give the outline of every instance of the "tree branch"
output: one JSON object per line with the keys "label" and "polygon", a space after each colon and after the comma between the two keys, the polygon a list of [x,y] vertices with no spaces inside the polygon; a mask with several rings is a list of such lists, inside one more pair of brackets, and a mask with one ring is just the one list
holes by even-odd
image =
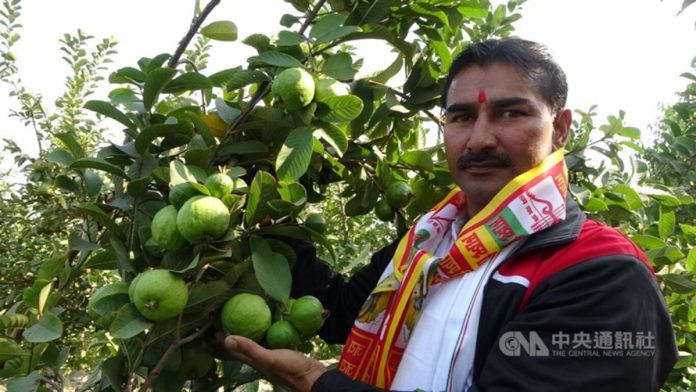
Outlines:
{"label": "tree branch", "polygon": [[177,65],[186,48],[200,27],[203,22],[214,8],[219,4],[221,0],[211,0],[202,11],[198,18],[192,21],[191,25],[187,33],[180,42],[173,56],[169,60],[167,64],[168,67],[173,68]]}
{"label": "tree branch", "polygon": [[320,10],[323,6],[325,4],[326,0],[319,0],[317,4],[315,6],[307,15],[305,20],[303,24],[300,28],[298,32],[299,34],[304,35],[304,33],[314,19],[317,15]]}
{"label": "tree branch", "polygon": [[[149,373],[146,379],[138,391],[146,392],[152,384],[159,376],[174,353],[180,346],[190,342],[201,336],[211,327],[212,323],[209,322],[196,332],[184,338],[180,338],[178,329],[180,325],[177,325],[177,330],[174,339],[154,368]],[[179,324],[181,319],[180,317],[177,324]]]}
{"label": "tree branch", "polygon": [[244,108],[240,114],[230,126],[222,138],[219,144],[217,144],[209,162],[208,167],[214,163],[219,149],[228,139],[236,133],[236,128],[243,123],[257,104],[268,94],[270,82],[266,80],[260,83],[256,91],[249,102]]}

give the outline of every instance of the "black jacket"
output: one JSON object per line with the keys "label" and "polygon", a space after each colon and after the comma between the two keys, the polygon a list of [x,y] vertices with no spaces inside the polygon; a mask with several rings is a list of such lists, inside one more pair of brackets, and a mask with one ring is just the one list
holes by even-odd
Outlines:
{"label": "black jacket", "polygon": [[[576,204],[569,200],[566,220],[529,237],[519,249],[499,267],[486,285],[480,317],[471,392],[488,391],[658,391],[677,359],[677,350],[668,311],[651,267],[637,246],[614,229],[586,219]],[[319,298],[331,314],[319,335],[329,343],[344,343],[361,306],[374,287],[395,250],[397,242],[392,243],[372,256],[371,262],[346,281],[316,257],[315,249],[307,243],[294,242],[298,260],[293,269],[292,297],[310,294]],[[321,376],[313,386],[312,391],[375,391],[379,389],[357,381],[353,381],[335,369]],[[524,349],[511,352],[503,342],[520,338],[531,341],[538,336],[549,353],[531,355]]]}

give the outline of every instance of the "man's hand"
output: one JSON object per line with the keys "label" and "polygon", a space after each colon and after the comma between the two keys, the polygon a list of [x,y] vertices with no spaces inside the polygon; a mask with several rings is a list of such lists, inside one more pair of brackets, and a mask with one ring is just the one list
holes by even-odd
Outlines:
{"label": "man's hand", "polygon": [[295,351],[284,349],[269,350],[246,338],[239,336],[227,336],[224,341],[224,346],[233,358],[249,365],[262,373],[271,380],[282,384],[296,391],[308,392],[316,380],[326,371],[326,367],[318,361],[307,357],[300,353]]}

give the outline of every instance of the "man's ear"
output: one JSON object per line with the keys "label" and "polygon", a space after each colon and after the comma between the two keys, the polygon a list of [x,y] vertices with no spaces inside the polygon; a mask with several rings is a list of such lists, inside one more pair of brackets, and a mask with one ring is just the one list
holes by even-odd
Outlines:
{"label": "man's ear", "polygon": [[555,117],[553,122],[554,130],[552,137],[552,141],[553,149],[556,150],[562,147],[566,144],[569,134],[570,127],[572,123],[572,113],[570,109],[561,109]]}

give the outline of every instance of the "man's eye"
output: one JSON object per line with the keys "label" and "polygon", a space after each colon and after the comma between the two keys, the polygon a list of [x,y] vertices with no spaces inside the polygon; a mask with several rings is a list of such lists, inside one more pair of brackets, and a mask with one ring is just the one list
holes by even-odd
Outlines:
{"label": "man's eye", "polygon": [[472,120],[473,116],[469,114],[462,113],[451,116],[449,120],[450,123],[455,123],[468,122]]}
{"label": "man's eye", "polygon": [[523,116],[524,114],[523,112],[515,110],[506,110],[502,112],[502,117],[505,118],[517,118]]}

